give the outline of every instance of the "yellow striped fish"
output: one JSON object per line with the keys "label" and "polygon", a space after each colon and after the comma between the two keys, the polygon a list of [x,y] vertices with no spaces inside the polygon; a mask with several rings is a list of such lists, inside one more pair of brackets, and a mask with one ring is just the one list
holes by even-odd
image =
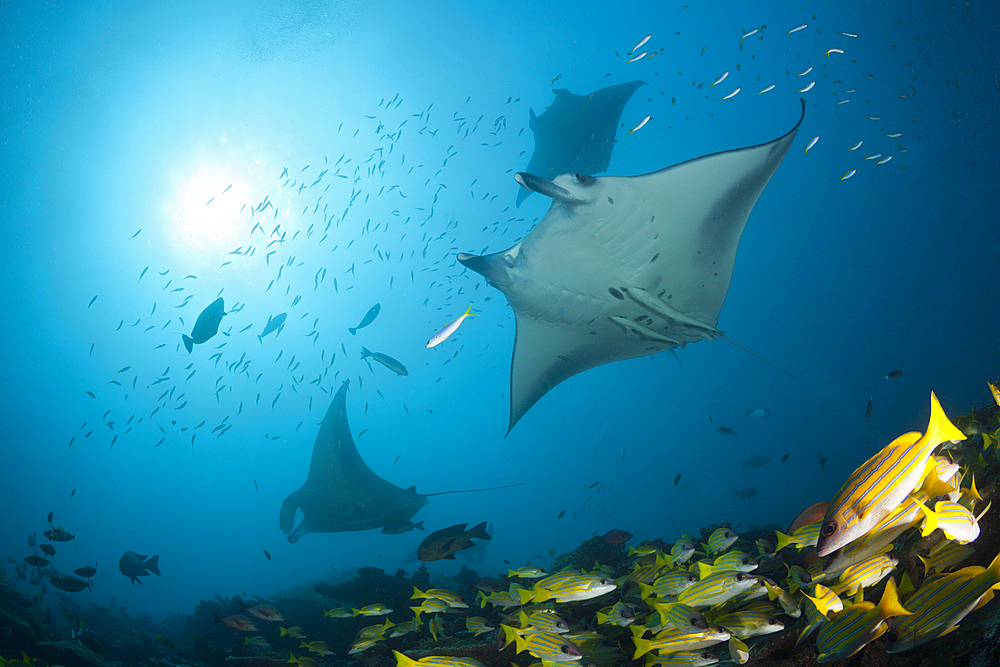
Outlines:
{"label": "yellow striped fish", "polygon": [[687,562],[694,555],[696,548],[693,540],[683,539],[678,541],[671,547],[670,554],[670,560],[671,564],[679,564]]}
{"label": "yellow striped fish", "polygon": [[646,654],[645,663],[644,667],[709,667],[719,663],[719,658],[710,652],[704,651],[679,651],[660,656],[649,653]]}
{"label": "yellow striped fish", "polygon": [[903,501],[907,495],[919,485],[926,471],[928,460],[935,447],[948,440],[963,440],[967,437],[948,420],[935,394],[932,391],[930,420],[925,434],[914,432],[900,436],[865,463],[852,474],[831,503],[824,517],[817,546],[817,555],[823,558],[866,534]]}
{"label": "yellow striped fish", "polygon": [[619,601],[612,606],[597,612],[596,616],[598,624],[612,624],[624,627],[632,624],[635,619],[635,611],[629,604],[623,601]]}
{"label": "yellow striped fish", "polygon": [[737,533],[730,529],[725,527],[719,527],[709,537],[708,542],[703,544],[707,555],[723,552],[735,543],[739,537]]}
{"label": "yellow striped fish", "polygon": [[511,607],[520,606],[520,602],[517,598],[513,597],[511,593],[506,591],[500,591],[487,595],[479,591],[480,604],[481,608],[485,608],[487,603],[501,607]]}
{"label": "yellow striped fish", "polygon": [[798,550],[812,546],[816,546],[822,522],[818,521],[803,526],[794,531],[791,536],[776,530],[777,544],[774,551],[780,551],[790,544],[795,546]]}
{"label": "yellow striped fish", "polygon": [[655,602],[651,605],[659,614],[664,627],[672,627],[678,630],[687,631],[704,630],[709,628],[708,621],[702,613],[690,606],[677,602]]}
{"label": "yellow striped fish", "polygon": [[633,661],[653,650],[657,650],[664,654],[679,651],[689,651],[710,646],[727,641],[731,635],[728,631],[720,628],[709,628],[704,630],[690,631],[681,631],[671,628],[662,631],[650,639],[646,639],[641,636],[643,628],[634,627],[632,640],[635,646]]}
{"label": "yellow striped fish", "polygon": [[822,663],[845,659],[884,634],[888,628],[885,622],[887,619],[911,614],[898,601],[894,578],[889,578],[880,602],[876,605],[869,602],[858,602],[833,615],[831,619],[822,625],[817,639],[816,648],[817,662]]}
{"label": "yellow striped fish", "polygon": [[715,573],[682,591],[677,597],[677,601],[694,607],[709,607],[726,601],[760,584],[758,578],[743,572],[733,571],[724,571]]}
{"label": "yellow striped fish", "polygon": [[516,634],[515,639],[517,654],[526,651],[534,657],[554,662],[570,662],[582,659],[582,653],[575,643],[558,634],[543,632],[537,632],[523,637]]}
{"label": "yellow striped fish", "polygon": [[508,569],[508,578],[527,578],[532,579],[546,577],[549,573],[540,567],[534,566],[525,566],[515,570],[513,569]]}
{"label": "yellow striped fish", "polygon": [[787,616],[798,619],[801,615],[801,596],[797,596],[793,595],[779,586],[772,583],[765,578],[764,583],[770,600],[777,600]]}
{"label": "yellow striped fish", "polygon": [[600,596],[612,591],[618,586],[612,581],[602,576],[569,571],[550,575],[540,580],[529,590],[519,590],[518,593],[522,606],[533,600],[539,603],[551,600],[558,602],[564,602],[585,600]]}
{"label": "yellow striped fish", "polygon": [[688,572],[683,570],[675,569],[677,570],[670,570],[659,577],[650,585],[639,582],[640,594],[643,600],[652,596],[665,597],[672,595],[676,595],[699,581],[697,574]]}
{"label": "yellow striped fish", "polygon": [[974,552],[974,548],[949,540],[944,540],[933,547],[926,558],[917,555],[925,567],[925,576],[942,571],[960,563],[972,556]]}
{"label": "yellow striped fish", "polygon": [[937,501],[933,511],[922,504],[918,505],[925,516],[925,520],[921,535],[925,537],[932,533],[935,529],[940,528],[946,537],[963,545],[974,541],[980,534],[979,520],[989,508],[989,504],[978,517],[965,507],[957,503],[949,501]]}
{"label": "yellow striped fish", "polygon": [[749,572],[757,569],[758,565],[754,559],[744,552],[736,550],[723,554],[710,563],[703,561],[696,563],[700,579],[704,579],[714,572],[731,570]]}
{"label": "yellow striped fish", "polygon": [[429,589],[426,591],[420,591],[420,589],[414,586],[414,592],[410,599],[435,599],[446,603],[448,607],[455,608],[468,608],[469,605],[463,600],[461,596],[454,592],[446,589]]}
{"label": "yellow striped fish", "polygon": [[887,652],[895,653],[910,649],[951,632],[966,615],[987,603],[993,598],[993,590],[1000,587],[1000,555],[998,555],[988,568],[970,567],[955,573],[939,576],[927,581],[906,603],[912,614],[896,622],[887,637],[888,641]]}
{"label": "yellow striped fish", "polygon": [[415,660],[399,652],[394,650],[393,653],[396,658],[396,667],[483,667],[482,663],[472,658],[467,658],[451,656],[428,656]]}
{"label": "yellow striped fish", "polygon": [[881,554],[844,570],[837,582],[829,587],[835,593],[842,596],[851,596],[861,588],[868,588],[875,585],[889,574],[898,564],[898,559],[888,554]]}
{"label": "yellow striped fish", "polygon": [[523,610],[519,612],[518,617],[521,627],[516,634],[526,635],[535,632],[547,632],[555,634],[561,634],[569,632],[570,628],[566,621],[558,615],[550,611],[535,611],[528,615]]}
{"label": "yellow striped fish", "polygon": [[474,635],[478,635],[495,629],[485,618],[477,616],[466,617],[466,628],[468,632]]}
{"label": "yellow striped fish", "polygon": [[742,639],[769,634],[783,630],[785,626],[776,616],[777,610],[769,603],[754,603],[728,613],[712,617],[712,623],[729,631],[734,638]]}

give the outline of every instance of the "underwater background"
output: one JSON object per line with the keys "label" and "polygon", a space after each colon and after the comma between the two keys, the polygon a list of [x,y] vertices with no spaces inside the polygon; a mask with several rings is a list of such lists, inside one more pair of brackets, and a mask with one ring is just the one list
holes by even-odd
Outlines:
{"label": "underwater background", "polygon": [[[992,403],[987,383],[1000,377],[998,38],[997,9],[988,3],[693,3],[510,2],[499,4],[316,1],[239,3],[5,2],[0,8],[0,108],[4,345],[0,540],[6,558],[29,556],[28,537],[59,525],[75,536],[51,560],[62,572],[97,563],[98,576],[73,599],[162,619],[218,595],[268,595],[316,581],[349,579],[359,567],[416,570],[414,551],[426,533],[320,532],[291,545],[277,526],[282,499],[303,484],[318,427],[335,391],[349,378],[348,414],[359,452],[375,473],[403,488],[431,493],[524,483],[512,489],[432,498],[416,517],[428,530],[489,521],[492,539],[471,566],[484,575],[527,563],[541,565],[612,528],[668,542],[710,524],[786,526],[807,505],[831,498],[856,465],[901,433],[924,428],[932,389],[951,417]],[[705,154],[771,141],[795,125],[802,97],[807,105],[798,137],[750,215],[719,324],[726,336],[797,377],[792,378],[720,339],[587,370],[551,390],[506,436],[514,318],[502,294],[456,261],[456,253],[499,252],[526,236],[551,203],[538,193],[516,208],[514,173],[524,170],[535,146],[527,119],[552,104],[554,87],[580,95],[632,80],[646,81],[622,112],[608,176],[642,175]],[[180,338],[219,294],[230,310],[217,337],[187,353]],[[161,576],[134,584],[114,566],[125,550],[159,557]],[[470,306],[477,314],[440,346],[425,350],[427,339]],[[361,346],[390,355],[408,368],[407,377],[361,359]],[[431,576],[456,574],[466,560],[429,562]],[[17,587],[54,605],[56,591],[20,580]],[[270,315],[289,313],[281,332],[257,339]],[[649,57],[629,63],[631,48],[647,33]],[[349,334],[376,302],[382,309],[371,325]],[[759,455],[770,459],[759,468],[741,463]]]}

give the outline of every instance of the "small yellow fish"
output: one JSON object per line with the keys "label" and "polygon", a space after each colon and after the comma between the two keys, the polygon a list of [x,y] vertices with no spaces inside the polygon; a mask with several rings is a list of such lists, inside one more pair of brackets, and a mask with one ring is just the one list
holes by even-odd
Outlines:
{"label": "small yellow fish", "polygon": [[808,144],[804,150],[805,153],[808,153],[809,150],[815,146],[819,139],[819,136],[815,136],[810,140]]}
{"label": "small yellow fish", "polygon": [[771,84],[761,90],[758,94],[759,95],[764,94],[762,93],[768,92],[774,89],[775,88],[775,84]]}
{"label": "small yellow fish", "polygon": [[729,73],[728,69],[716,79],[710,87],[714,87],[716,85],[720,83],[728,77]]}
{"label": "small yellow fish", "polygon": [[805,29],[809,25],[807,24],[800,24],[787,31],[789,35],[801,30]]}
{"label": "small yellow fish", "polygon": [[815,81],[811,81],[810,83],[806,85],[803,89],[798,90],[799,93],[803,93],[807,92],[813,88],[815,84]]}
{"label": "small yellow fish", "polygon": [[721,101],[725,101],[734,97],[741,91],[741,87],[738,87],[732,91],[720,100]]}
{"label": "small yellow fish", "polygon": [[837,48],[829,48],[828,51],[824,53],[829,58],[831,54],[835,53],[839,54],[843,54],[845,52],[841,49]]}
{"label": "small yellow fish", "polygon": [[857,169],[853,169],[843,175],[840,180],[843,181],[848,179],[852,177],[856,174]]}

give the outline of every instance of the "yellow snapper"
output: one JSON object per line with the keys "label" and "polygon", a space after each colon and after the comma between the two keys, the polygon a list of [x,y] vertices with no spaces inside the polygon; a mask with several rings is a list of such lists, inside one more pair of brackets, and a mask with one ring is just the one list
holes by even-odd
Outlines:
{"label": "yellow snapper", "polygon": [[420,591],[420,589],[414,586],[414,592],[410,599],[436,599],[445,602],[449,607],[456,608],[468,608],[469,605],[458,594],[446,589],[429,589],[426,591]]}
{"label": "yellow snapper", "polygon": [[706,554],[710,555],[723,552],[735,543],[739,536],[732,530],[726,527],[718,527],[710,536],[707,543],[703,543],[703,547],[705,548]]}
{"label": "yellow snapper", "polygon": [[396,667],[483,667],[482,663],[472,658],[468,658],[449,656],[428,656],[415,660],[399,652],[394,650],[393,653],[396,658]]}
{"label": "yellow snapper", "polygon": [[523,637],[519,635],[515,635],[516,652],[520,653],[526,651],[534,657],[553,662],[570,662],[582,659],[582,653],[575,643],[558,634],[543,632],[536,632]]}
{"label": "yellow snapper", "polygon": [[677,601],[695,607],[710,607],[726,601],[758,585],[758,578],[740,571],[724,571],[715,573],[684,590],[677,597]]}
{"label": "yellow snapper", "polygon": [[532,579],[541,578],[547,576],[549,573],[537,566],[526,566],[515,569],[508,569],[508,578],[527,578]]}
{"label": "yellow snapper", "polygon": [[895,653],[910,649],[949,633],[958,627],[958,623],[968,614],[989,602],[994,596],[993,591],[1000,587],[1000,555],[998,555],[988,568],[970,567],[954,573],[937,576],[927,581],[907,602],[907,607],[914,613],[896,622],[887,636],[889,653]]}
{"label": "yellow snapper", "polygon": [[818,521],[801,527],[796,530],[790,535],[775,530],[777,544],[774,551],[780,551],[790,544],[800,550],[806,547],[815,546],[817,543],[822,522]]}
{"label": "yellow snapper", "polygon": [[352,616],[351,609],[349,608],[340,607],[324,611],[324,617],[335,618],[351,618]]}
{"label": "yellow snapper", "polygon": [[898,601],[894,578],[889,578],[880,602],[876,605],[869,602],[858,602],[833,615],[821,628],[817,640],[816,647],[817,661],[821,664],[849,657],[871,642],[880,637],[888,630],[885,620],[898,616],[903,616],[911,614]]}
{"label": "yellow snapper", "polygon": [[868,588],[875,585],[896,568],[899,560],[888,554],[882,554],[873,557],[863,562],[845,569],[836,583],[829,587],[838,595],[853,595],[859,588]]}
{"label": "yellow snapper", "polygon": [[597,612],[596,616],[598,624],[612,624],[624,627],[632,624],[635,619],[635,611],[629,604],[623,601],[619,601],[612,606]]}
{"label": "yellow snapper", "polygon": [[466,617],[466,628],[468,632],[474,635],[478,635],[496,629],[485,618],[477,616]]}
{"label": "yellow snapper", "polygon": [[530,591],[522,590],[518,591],[520,599],[522,605],[532,600],[539,603],[548,600],[559,602],[577,601],[591,599],[615,590],[616,584],[605,577],[569,571],[556,573],[538,581]]}
{"label": "yellow snapper", "polygon": [[671,628],[666,629],[658,633],[651,639],[642,638],[643,628],[634,627],[632,640],[635,647],[633,661],[653,650],[657,650],[663,653],[669,653],[677,651],[688,651],[703,648],[727,641],[731,635],[728,631],[721,628],[713,627],[704,630],[682,631]]}
{"label": "yellow snapper", "polygon": [[944,570],[960,563],[972,556],[974,552],[974,548],[949,540],[943,540],[931,548],[927,558],[917,555],[925,567],[925,575]]}
{"label": "yellow snapper", "polygon": [[363,615],[366,616],[377,616],[386,615],[394,611],[385,605],[380,603],[373,604],[358,609],[353,607],[351,611],[353,616]]}
{"label": "yellow snapper", "polygon": [[712,653],[705,651],[680,651],[661,655],[655,655],[651,653],[647,653],[645,657],[645,667],[709,667],[719,663],[719,658]]}
{"label": "yellow snapper", "polygon": [[936,395],[931,392],[931,414],[926,433],[922,435],[916,432],[901,435],[853,472],[831,503],[824,517],[817,546],[817,555],[823,558],[866,534],[899,505],[921,482],[926,471],[928,460],[936,446],[948,440],[963,440],[967,437],[950,422],[941,407]]}
{"label": "yellow snapper", "polygon": [[945,500],[936,502],[933,512],[921,503],[920,510],[925,514],[925,520],[921,535],[925,537],[932,533],[935,529],[940,528],[946,537],[961,544],[967,544],[973,541],[979,536],[980,530],[978,522],[989,508],[989,505],[977,516],[964,506],[957,503]]}

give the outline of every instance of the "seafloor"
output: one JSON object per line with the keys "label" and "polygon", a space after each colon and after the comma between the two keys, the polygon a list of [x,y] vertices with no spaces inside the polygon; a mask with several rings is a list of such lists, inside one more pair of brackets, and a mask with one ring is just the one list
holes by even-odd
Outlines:
{"label": "seafloor", "polygon": [[[475,658],[488,667],[515,663],[524,667],[536,661],[525,653],[515,655],[513,645],[499,651],[496,631],[474,637],[465,630],[464,617],[478,614],[498,625],[500,610],[489,605],[482,609],[475,605],[464,614],[445,615],[445,633],[435,640],[426,629],[388,640],[352,657],[347,652],[358,630],[381,619],[323,617],[330,607],[384,603],[398,612],[390,617],[395,622],[407,621],[413,588],[450,588],[471,601],[476,596],[472,583],[495,572],[478,573],[465,567],[455,579],[431,579],[423,566],[410,577],[401,570],[392,575],[371,567],[361,569],[350,582],[314,583],[299,590],[275,594],[269,600],[288,620],[283,623],[258,622],[259,632],[242,633],[213,620],[213,612],[223,616],[238,611],[240,600],[219,598],[203,601],[187,616],[174,615],[156,624],[146,615],[131,616],[126,609],[78,604],[70,594],[56,593],[57,602],[21,591],[3,567],[0,573],[0,664],[78,667],[137,666],[262,667],[288,664],[290,654],[309,655],[297,639],[280,635],[279,626],[299,626],[310,640],[325,640],[334,655],[314,658],[318,665],[345,665],[356,661],[371,667],[395,665],[392,649],[417,658],[428,655],[451,655]],[[838,665],[866,667],[991,667],[1000,664],[1000,604],[993,602],[965,618],[955,632],[908,652],[889,655],[878,640]],[[786,630],[751,641],[749,665],[784,667],[816,664],[812,638],[798,646],[794,643],[804,622],[782,616]],[[557,558],[552,569],[571,567],[586,569],[596,562],[616,567],[618,577],[630,571],[626,544],[610,544],[600,536]],[[984,501],[994,500],[1000,467],[994,446],[984,446],[982,435],[974,433],[958,453],[973,474]],[[943,538],[939,530],[922,539],[918,530],[910,530],[897,541],[892,552],[898,557],[897,580],[906,572],[917,587],[924,579],[924,567],[918,558]],[[988,565],[1000,551],[1000,513],[994,510],[983,515],[973,557],[961,565]],[[559,612],[587,625],[592,624],[596,610],[613,603],[623,591],[592,600],[560,605]],[[615,664],[626,665],[633,650],[627,629],[600,625],[611,649],[620,648],[622,654]],[[754,540],[774,533],[775,525],[745,530],[736,546],[755,554]],[[992,429],[999,425],[1000,408],[990,406],[975,412],[975,421]],[[877,600],[883,591],[882,584],[866,591],[866,600]],[[270,647],[248,645],[247,637],[262,636]],[[714,648],[726,663],[728,653],[723,645]]]}

